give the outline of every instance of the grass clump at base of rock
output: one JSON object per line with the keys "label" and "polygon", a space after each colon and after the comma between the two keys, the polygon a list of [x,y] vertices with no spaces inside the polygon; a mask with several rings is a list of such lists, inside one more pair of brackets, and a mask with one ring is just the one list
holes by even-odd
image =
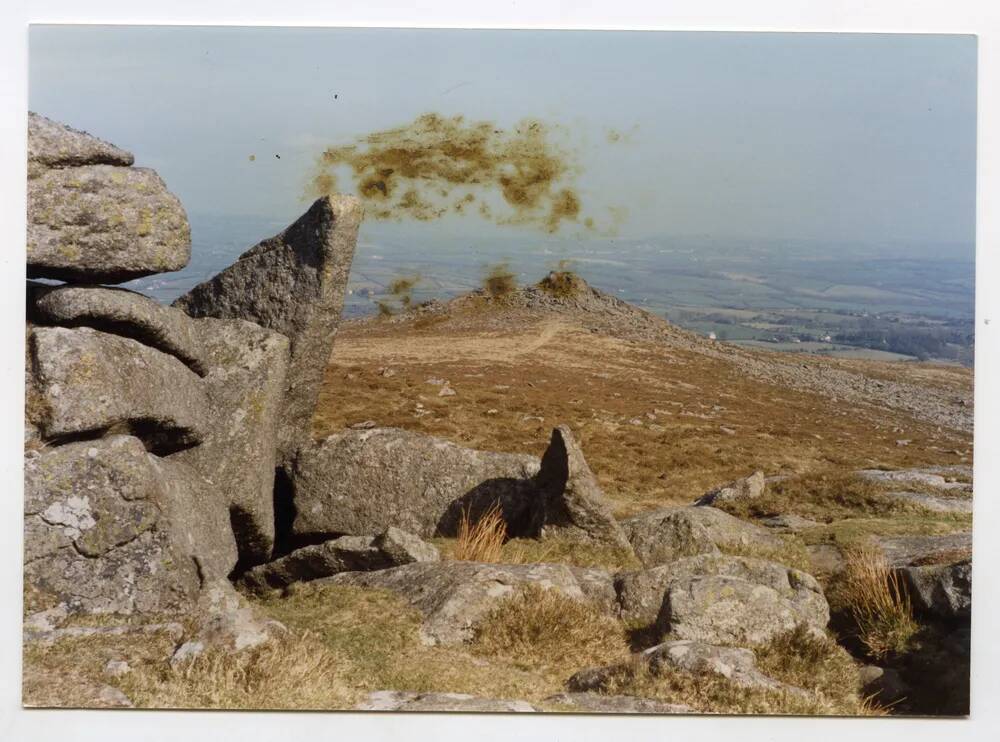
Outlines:
{"label": "grass clump at base of rock", "polygon": [[801,627],[773,638],[771,642],[754,648],[760,670],[775,679],[805,691],[741,687],[723,676],[710,673],[694,674],[682,671],[660,671],[654,675],[645,663],[633,662],[623,665],[602,689],[603,693],[630,695],[690,706],[694,711],[706,713],[800,715],[882,715],[884,710],[859,695],[858,671],[848,653],[831,638],[812,635],[807,629]]}
{"label": "grass clump at base of rock", "polygon": [[451,557],[456,560],[483,562],[491,563],[500,561],[502,549],[506,536],[506,523],[498,503],[494,505],[477,520],[473,523],[468,508],[462,512],[458,527],[458,531]]}
{"label": "grass clump at base of rock", "polygon": [[622,623],[600,612],[595,606],[534,585],[528,585],[518,593],[501,601],[477,627],[472,650],[477,655],[507,659],[522,667],[560,669],[567,675],[584,666],[622,660],[628,653],[625,628]]}
{"label": "grass clump at base of rock", "polygon": [[919,627],[913,616],[912,606],[905,585],[899,575],[891,568],[880,548],[869,546],[854,546],[845,553],[845,570],[838,584],[838,602],[842,601],[853,621],[857,637],[872,657],[876,659],[904,653]]}

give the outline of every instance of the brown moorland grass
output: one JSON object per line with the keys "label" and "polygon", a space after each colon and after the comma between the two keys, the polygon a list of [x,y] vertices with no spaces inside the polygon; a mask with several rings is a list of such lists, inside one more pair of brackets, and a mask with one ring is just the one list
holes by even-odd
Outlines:
{"label": "brown moorland grass", "polygon": [[556,669],[567,675],[582,667],[609,663],[624,658],[628,652],[625,629],[622,623],[606,615],[590,604],[569,598],[557,592],[530,584],[516,594],[501,601],[477,627],[472,650],[477,655],[504,658],[525,669]]}
{"label": "brown moorland grass", "polygon": [[[314,427],[317,438],[364,420],[435,435],[475,448],[542,455],[553,426],[566,423],[575,431],[591,466],[620,518],[665,505],[688,504],[712,487],[760,468],[767,474],[801,474],[872,467],[895,468],[960,463],[972,440],[968,435],[936,428],[891,410],[867,411],[816,395],[756,380],[731,365],[682,348],[614,337],[575,326],[571,318],[560,317],[558,324],[535,318],[493,326],[494,310],[481,315],[435,316],[432,321],[347,322],[342,325],[327,374]],[[440,399],[425,382],[430,377],[447,378],[457,395]],[[849,512],[854,501],[866,506],[862,491],[838,511]],[[906,447],[895,445],[902,434],[913,441]],[[390,378],[380,372],[387,366],[395,372]]]}
{"label": "brown moorland grass", "polygon": [[[612,571],[640,568],[640,564],[633,553],[614,547],[557,536],[551,536],[544,539],[524,538],[513,538],[504,542],[497,556],[493,561],[510,564],[550,563],[565,564],[578,567],[600,567]],[[459,559],[455,552],[459,547],[457,539],[447,538],[436,538],[431,541],[440,550],[443,559]]]}

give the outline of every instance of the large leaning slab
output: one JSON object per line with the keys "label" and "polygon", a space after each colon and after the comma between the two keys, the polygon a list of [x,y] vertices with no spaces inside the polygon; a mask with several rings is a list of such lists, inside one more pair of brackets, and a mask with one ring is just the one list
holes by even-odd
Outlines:
{"label": "large leaning slab", "polygon": [[281,460],[287,461],[298,446],[309,439],[317,400],[339,322],[362,214],[360,202],[354,197],[335,196],[318,199],[303,216],[279,234],[260,243],[246,252],[232,265],[178,299],[174,304],[192,316],[246,320],[283,334],[290,339],[290,361],[280,430]]}
{"label": "large leaning slab", "polygon": [[465,562],[421,562],[373,572],[352,572],[340,574],[311,583],[315,585],[333,584],[385,589],[399,594],[423,615],[421,638],[429,644],[455,644],[473,640],[476,626],[500,601],[528,585],[554,590],[571,599],[591,603],[604,611],[613,612],[613,589],[610,575],[602,570],[577,568],[556,564],[532,564],[520,565]]}
{"label": "large leaning slab", "polygon": [[189,224],[183,207],[153,170],[101,164],[43,170],[27,181],[27,273],[30,278],[46,278],[72,282],[117,283],[146,275],[179,270],[189,263],[191,245]]}
{"label": "large leaning slab", "polygon": [[393,526],[425,538],[440,535],[454,535],[463,511],[474,518],[499,502],[511,534],[523,529],[538,497],[532,478],[538,470],[538,459],[527,455],[486,452],[465,448],[445,440],[399,429],[376,428],[365,430],[348,430],[299,449],[290,477],[295,509],[294,534],[304,536],[372,534]]}
{"label": "large leaning slab", "polygon": [[130,436],[110,436],[99,440],[81,442],[28,453],[25,462],[25,581],[37,591],[74,611],[122,613],[152,613],[183,608],[194,599],[206,579],[224,579],[236,563],[236,548],[225,511],[193,472],[182,464],[148,453],[140,440]]}
{"label": "large leaning slab", "polygon": [[106,431],[132,433],[142,438],[157,453],[168,453],[202,441],[208,426],[208,400],[200,377],[178,359],[130,339],[86,328],[36,327],[29,337],[34,388],[38,397],[36,404],[41,409],[36,416],[43,436],[50,439],[97,434]]}

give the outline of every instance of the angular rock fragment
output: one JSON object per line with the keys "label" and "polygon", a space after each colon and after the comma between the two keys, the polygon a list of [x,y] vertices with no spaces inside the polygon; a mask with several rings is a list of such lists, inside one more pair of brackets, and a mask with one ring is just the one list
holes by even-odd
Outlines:
{"label": "angular rock fragment", "polygon": [[190,228],[183,208],[154,171],[142,168],[128,168],[105,165],[87,165],[73,168],[44,170],[28,181],[27,273],[30,278],[46,278],[73,282],[116,283],[139,277],[184,268],[190,257]]}
{"label": "angular rock fragment", "polygon": [[133,164],[134,156],[128,152],[91,135],[56,122],[34,112],[28,112],[28,148],[29,178],[33,169],[73,167],[102,164],[126,167]]}
{"label": "angular rock fragment", "polygon": [[314,580],[343,572],[379,570],[414,562],[438,561],[440,557],[436,548],[411,535],[393,527],[376,536],[345,536],[318,544],[302,547],[285,556],[271,562],[254,567],[242,576],[240,581],[248,589],[259,592],[286,587],[292,583]]}
{"label": "angular rock fragment", "polygon": [[302,448],[295,459],[291,477],[295,509],[293,532],[300,536],[368,534],[393,526],[424,538],[455,533],[462,513],[468,511],[473,519],[499,502],[511,534],[523,531],[537,496],[532,478],[538,467],[538,460],[532,456],[477,451],[437,438],[388,427],[362,430],[348,430]]}
{"label": "angular rock fragment", "polygon": [[644,566],[651,567],[669,563],[680,558],[705,553],[718,553],[720,547],[729,550],[748,548],[779,549],[785,544],[782,539],[759,527],[711,507],[680,507],[654,511],[625,520],[621,525],[637,556]]}
{"label": "angular rock fragment", "polygon": [[202,441],[208,426],[208,400],[199,377],[176,358],[129,339],[85,328],[38,327],[31,332],[30,343],[35,386],[43,408],[39,423],[41,434],[48,439],[99,433],[110,430],[132,433],[144,439],[152,451],[168,453]]}
{"label": "angular rock fragment", "polygon": [[533,516],[534,526],[532,530],[543,536],[559,533],[599,542],[629,551],[631,547],[621,527],[614,518],[610,506],[586,461],[580,448],[568,426],[554,428],[549,446],[542,458],[540,469],[536,478],[540,499]]}
{"label": "angular rock fragment", "polygon": [[270,557],[275,543],[274,494],[278,428],[282,413],[288,358],[288,341],[283,335],[240,320],[186,320],[194,325],[200,341],[206,374],[202,382],[207,401],[207,427],[200,445],[178,453],[177,457],[197,470],[211,486],[214,494],[228,509],[239,547],[241,566],[262,563]]}
{"label": "angular rock fragment", "polygon": [[208,371],[201,334],[203,327],[179,310],[166,307],[143,295],[123,289],[96,287],[63,286],[54,288],[35,285],[28,292],[33,295],[30,310],[40,322],[68,327],[84,326],[133,339],[177,358],[202,377]]}
{"label": "angular rock fragment", "polygon": [[829,608],[821,588],[812,576],[776,563],[754,558],[707,554],[683,559],[656,568],[618,575],[615,581],[623,620],[654,624],[660,635],[669,635],[671,639],[688,639],[714,644],[752,645],[764,642],[801,624],[818,631],[824,630],[829,620]]}
{"label": "angular rock fragment", "polygon": [[317,399],[339,321],[362,212],[359,201],[353,197],[337,196],[318,199],[303,216],[279,234],[260,243],[246,252],[232,265],[208,281],[198,285],[173,304],[192,316],[247,320],[285,335],[290,341],[290,362],[279,435],[281,460],[287,462],[297,447],[309,439]]}
{"label": "angular rock fragment", "polygon": [[235,565],[236,550],[225,509],[204,490],[204,484],[182,465],[148,453],[140,440],[129,436],[110,436],[100,440],[69,444],[39,452],[29,452],[25,464],[26,583],[73,609],[94,612],[145,613],[175,610],[191,603],[205,579],[223,579]]}
{"label": "angular rock fragment", "polygon": [[423,693],[407,691],[382,690],[369,693],[365,700],[356,706],[356,710],[379,711],[497,713],[522,712],[536,712],[536,708],[524,700],[509,700],[486,698],[461,693]]}
{"label": "angular rock fragment", "polygon": [[500,600],[515,594],[523,586],[534,585],[553,590],[572,599],[588,602],[609,613],[614,609],[607,599],[613,594],[610,575],[602,570],[577,568],[553,564],[510,565],[467,562],[423,562],[372,572],[353,572],[343,573],[311,583],[315,586],[333,584],[385,589],[397,593],[423,614],[422,637],[428,644],[454,644],[469,641],[474,637],[476,626]]}
{"label": "angular rock fragment", "polygon": [[733,501],[759,498],[763,493],[767,482],[762,471],[756,471],[750,476],[728,483],[710,491],[697,500],[694,504],[698,506],[713,505]]}

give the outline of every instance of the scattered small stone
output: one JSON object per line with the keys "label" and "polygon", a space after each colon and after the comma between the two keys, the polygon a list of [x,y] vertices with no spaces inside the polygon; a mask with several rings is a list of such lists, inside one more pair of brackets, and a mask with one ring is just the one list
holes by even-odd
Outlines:
{"label": "scattered small stone", "polygon": [[379,375],[386,378],[396,376],[396,371],[389,367],[381,367],[378,371]]}
{"label": "scattered small stone", "polygon": [[425,383],[431,385],[440,386],[444,386],[448,384],[447,380],[439,378],[432,377],[427,379]]}
{"label": "scattered small stone", "polygon": [[495,415],[499,412],[496,408],[492,408],[486,411],[487,416],[488,415]]}
{"label": "scattered small stone", "polygon": [[439,397],[454,396],[457,394],[450,386],[443,386],[440,391],[438,395]]}
{"label": "scattered small stone", "polygon": [[377,423],[373,420],[365,420],[367,421],[360,422],[350,425],[350,429],[371,429],[377,427]]}
{"label": "scattered small stone", "polygon": [[723,434],[727,435],[732,436],[736,435],[736,430],[725,426],[720,426],[720,430]]}
{"label": "scattered small stone", "polygon": [[131,668],[128,662],[123,660],[110,660],[105,666],[104,673],[114,678],[118,678],[123,676],[130,672]]}
{"label": "scattered small stone", "polygon": [[189,641],[184,643],[175,651],[170,660],[171,667],[177,667],[195,659],[204,652],[205,646],[203,642],[199,641]]}

